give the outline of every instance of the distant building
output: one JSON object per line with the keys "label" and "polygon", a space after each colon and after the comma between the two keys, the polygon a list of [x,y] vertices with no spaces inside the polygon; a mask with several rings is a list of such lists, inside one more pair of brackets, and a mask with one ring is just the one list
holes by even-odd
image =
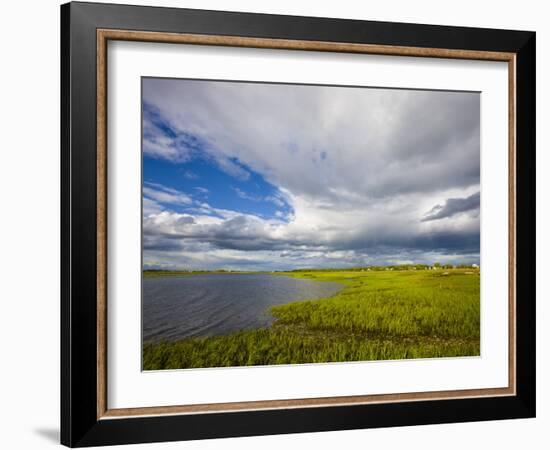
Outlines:
{"label": "distant building", "polygon": [[474,263],[473,265],[472,263],[472,267],[475,268],[479,268],[479,265]]}

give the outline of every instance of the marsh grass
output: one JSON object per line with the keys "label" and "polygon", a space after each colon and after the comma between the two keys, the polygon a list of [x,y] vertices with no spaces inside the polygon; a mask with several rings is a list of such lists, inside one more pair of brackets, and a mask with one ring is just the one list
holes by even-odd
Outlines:
{"label": "marsh grass", "polygon": [[285,273],[286,276],[342,283],[346,287],[333,297],[274,306],[270,310],[276,320],[271,327],[240,332],[224,336],[185,339],[180,341],[145,344],[143,350],[143,370],[285,364],[471,356],[479,355],[480,318],[479,271],[452,269],[435,271],[424,270],[363,272],[353,271],[318,271]]}

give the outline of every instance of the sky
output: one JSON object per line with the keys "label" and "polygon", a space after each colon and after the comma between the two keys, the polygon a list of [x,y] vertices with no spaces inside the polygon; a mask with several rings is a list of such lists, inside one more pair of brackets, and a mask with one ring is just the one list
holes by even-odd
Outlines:
{"label": "sky", "polygon": [[143,261],[145,269],[226,270],[274,270],[424,263],[479,264],[480,222],[480,93],[195,80],[142,78],[143,225]]}

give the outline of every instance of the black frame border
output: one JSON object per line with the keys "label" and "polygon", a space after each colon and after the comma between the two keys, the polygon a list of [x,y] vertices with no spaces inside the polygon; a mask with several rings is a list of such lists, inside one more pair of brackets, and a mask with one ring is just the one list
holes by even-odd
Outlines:
{"label": "black frame border", "polygon": [[[534,417],[536,409],[535,348],[535,91],[535,57],[536,35],[532,32],[320,18],[73,2],[61,5],[61,444],[74,447],[306,432]],[[96,142],[96,29],[112,29],[268,38],[503,52],[516,53],[516,395],[509,396],[320,407],[106,419],[97,419],[97,309]]]}

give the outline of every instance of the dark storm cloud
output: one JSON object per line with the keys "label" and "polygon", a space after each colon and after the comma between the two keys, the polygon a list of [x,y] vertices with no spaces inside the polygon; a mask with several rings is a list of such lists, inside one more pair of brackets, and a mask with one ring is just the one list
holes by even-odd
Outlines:
{"label": "dark storm cloud", "polygon": [[457,254],[479,252],[479,230],[477,224],[464,229],[420,230],[413,232],[377,229],[373,232],[358,230],[354,233],[347,233],[329,237],[314,233],[297,236],[277,236],[262,220],[252,216],[237,216],[219,223],[206,225],[197,224],[194,219],[184,216],[173,222],[171,226],[166,228],[151,225],[146,218],[144,222],[144,248],[154,250],[176,250],[184,248],[188,243],[205,243],[212,249],[224,249],[248,252],[258,251],[281,252],[289,251],[304,254],[308,252],[352,251],[358,254],[388,254],[392,248],[398,252],[415,252],[424,251]]}
{"label": "dark storm cloud", "polygon": [[450,198],[442,205],[436,205],[428,212],[422,220],[424,222],[436,220],[451,217],[457,214],[470,211],[479,211],[480,205],[480,193],[478,192],[465,198]]}

